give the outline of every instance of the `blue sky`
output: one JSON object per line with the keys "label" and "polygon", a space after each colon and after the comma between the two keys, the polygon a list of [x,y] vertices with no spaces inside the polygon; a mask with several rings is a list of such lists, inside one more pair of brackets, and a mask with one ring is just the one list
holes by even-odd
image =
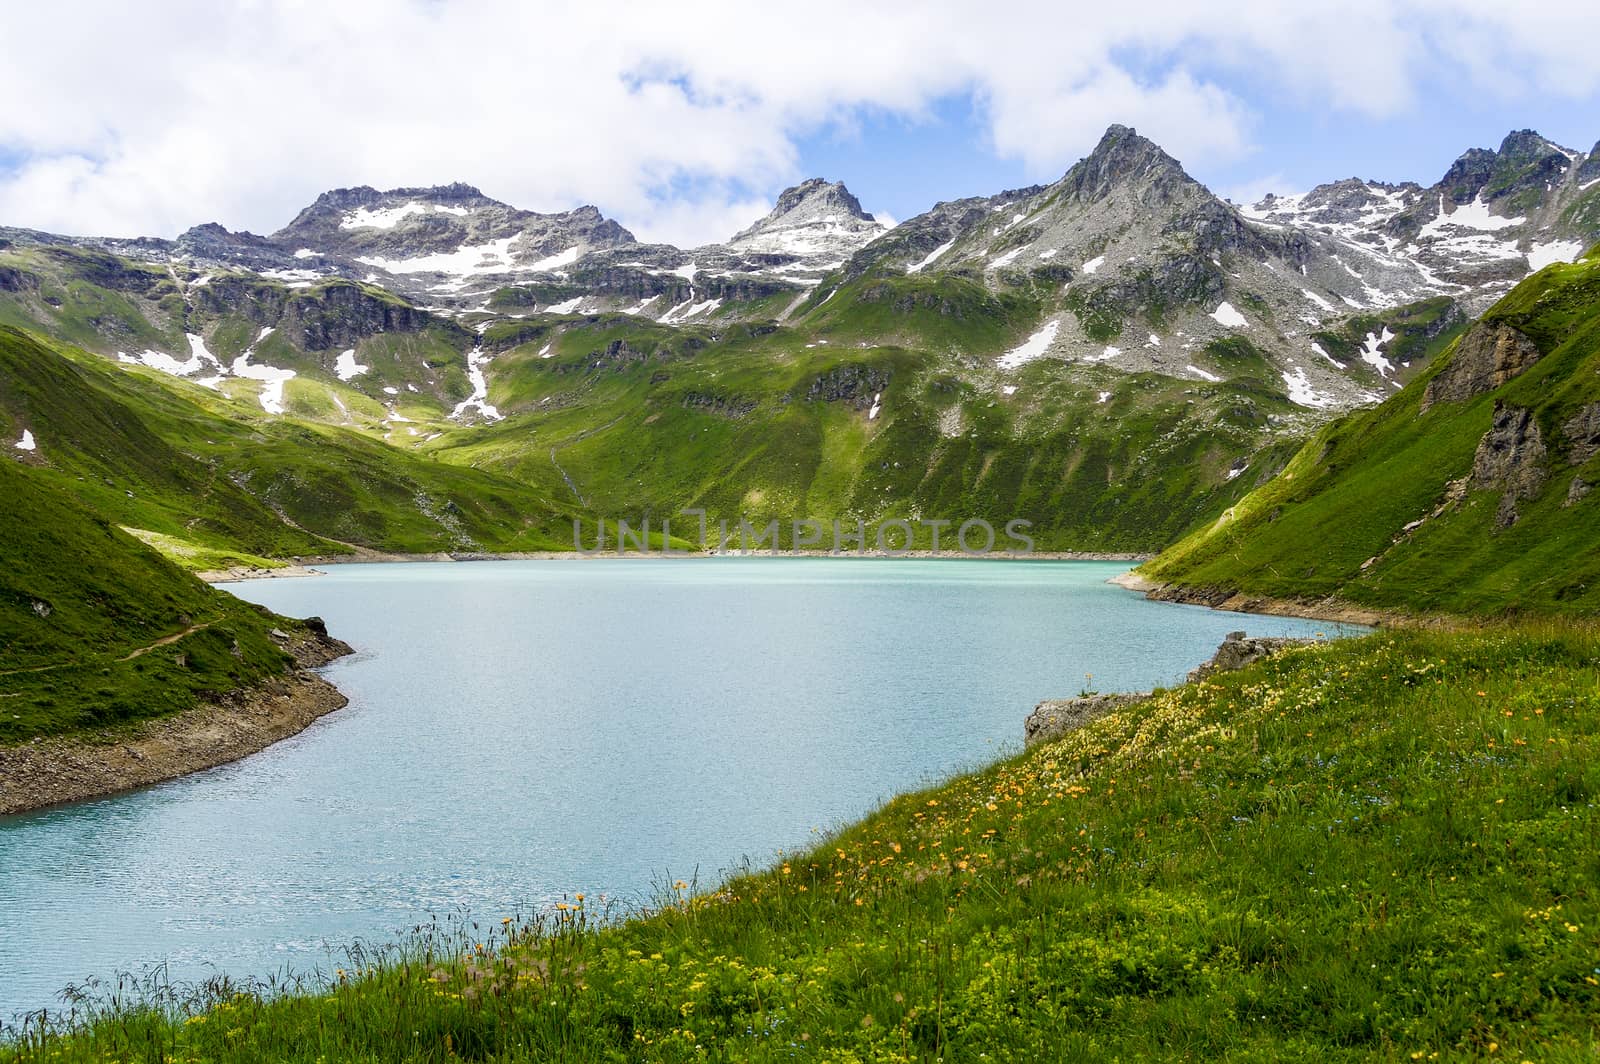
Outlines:
{"label": "blue sky", "polygon": [[979,10],[968,0],[811,0],[802,8],[690,0],[648,5],[622,0],[340,0],[261,0],[245,6],[185,0],[138,6],[107,0],[58,0],[50,5],[0,4],[0,39],[28,42],[0,63],[0,223],[78,234],[172,236],[203,221],[271,233],[327,188],[367,184],[382,188],[467,181],[516,206],[553,212],[592,202],[645,238],[689,245],[723,239],[765,213],[780,189],[812,175],[844,180],[869,209],[904,220],[938,201],[1056,179],[1115,121],[1139,128],[1217,192],[1239,199],[1350,176],[1432,183],[1465,148],[1496,146],[1509,130],[1530,127],[1582,152],[1600,138],[1600,4],[1544,0],[1535,13],[1500,0],[1147,0],[1134,7],[1021,0]]}

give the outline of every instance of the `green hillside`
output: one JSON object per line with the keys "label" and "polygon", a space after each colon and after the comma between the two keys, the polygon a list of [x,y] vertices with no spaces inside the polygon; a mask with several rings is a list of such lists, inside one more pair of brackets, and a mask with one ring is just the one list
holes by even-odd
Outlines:
{"label": "green hillside", "polygon": [[[29,463],[43,480],[76,496],[101,518],[200,551],[199,557],[225,560],[229,554],[275,557],[348,553],[354,546],[396,551],[531,549],[556,546],[571,532],[562,507],[536,486],[470,468],[443,464],[353,428],[274,416],[201,387],[151,370],[123,367],[35,335],[0,326],[0,432],[13,456]],[[10,446],[25,430],[33,434],[35,450],[21,453]]]}
{"label": "green hillside", "polygon": [[1600,253],[1575,264],[1552,266],[1524,281],[1486,313],[1437,363],[1388,402],[1331,424],[1308,443],[1277,478],[1143,567],[1142,574],[1203,600],[1235,592],[1303,599],[1335,596],[1362,605],[1429,612],[1471,613],[1504,612],[1593,614],[1600,606],[1600,496],[1590,492],[1600,480]]}
{"label": "green hillside", "polygon": [[7,457],[0,461],[0,496],[6,503],[0,522],[0,744],[82,728],[107,726],[186,709],[208,696],[225,693],[282,672],[291,659],[269,638],[270,629],[294,625],[199,582],[146,546],[43,482],[45,478]]}

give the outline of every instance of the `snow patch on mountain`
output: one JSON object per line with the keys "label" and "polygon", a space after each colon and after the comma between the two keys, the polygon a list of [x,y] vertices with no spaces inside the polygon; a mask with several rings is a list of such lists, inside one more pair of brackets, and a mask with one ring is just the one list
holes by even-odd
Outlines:
{"label": "snow patch on mountain", "polygon": [[1584,245],[1575,241],[1558,241],[1547,244],[1534,243],[1527,254],[1530,271],[1538,271],[1554,263],[1573,263],[1584,250]]}
{"label": "snow patch on mountain", "polygon": [[1337,405],[1337,401],[1334,397],[1320,394],[1313,388],[1307,372],[1302,367],[1292,366],[1290,370],[1282,371],[1281,375],[1287,388],[1289,399],[1298,405],[1310,408],[1327,409]]}
{"label": "snow patch on mountain", "polygon": [[475,245],[463,245],[454,251],[433,253],[404,259],[391,259],[378,256],[356,257],[355,261],[381,269],[392,274],[408,274],[432,272],[460,275],[487,272],[506,272],[515,268],[509,247],[519,236],[512,236]]}
{"label": "snow patch on mountain", "polygon": [[917,273],[929,266],[951,249],[956,242],[954,238],[933,250],[923,259],[907,268],[907,273]]}
{"label": "snow patch on mountain", "polygon": [[356,360],[356,353],[354,349],[347,349],[336,358],[335,373],[341,381],[348,381],[369,371],[370,366],[358,364]]}
{"label": "snow patch on mountain", "polygon": [[1000,357],[997,362],[1000,369],[1007,370],[1015,369],[1044,355],[1055,340],[1061,323],[1057,319],[1049,321],[1020,345]]}
{"label": "snow patch on mountain", "polygon": [[1242,314],[1227,301],[1223,301],[1209,316],[1222,326],[1229,328],[1242,328],[1248,326],[1248,321]]}
{"label": "snow patch on mountain", "polygon": [[582,254],[582,248],[575,245],[558,253],[539,260],[526,267],[531,270],[541,272],[552,272],[574,264]]}
{"label": "snow patch on mountain", "polygon": [[392,229],[409,216],[437,212],[463,216],[469,213],[466,208],[448,206],[411,201],[394,207],[373,209],[358,207],[346,213],[339,223],[341,229]]}
{"label": "snow patch on mountain", "polygon": [[[259,381],[263,384],[259,394],[259,402],[265,412],[276,415],[284,414],[284,394],[286,381],[298,376],[294,370],[261,365],[253,365],[250,361],[256,346],[274,331],[272,327],[264,327],[254,342],[233,361],[230,368],[233,376]],[[191,337],[191,346],[199,337]]]}

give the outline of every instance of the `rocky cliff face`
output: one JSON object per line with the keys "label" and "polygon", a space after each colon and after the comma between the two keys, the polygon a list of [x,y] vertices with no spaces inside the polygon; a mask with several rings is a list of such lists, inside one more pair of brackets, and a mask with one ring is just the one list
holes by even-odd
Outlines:
{"label": "rocky cliff face", "polygon": [[1524,371],[1541,357],[1541,352],[1531,339],[1504,322],[1476,324],[1460,341],[1455,356],[1425,388],[1419,409],[1424,413],[1436,402],[1461,402],[1499,387]]}
{"label": "rocky cliff face", "polygon": [[1475,489],[1503,489],[1504,493],[1496,514],[1496,522],[1502,528],[1511,526],[1518,519],[1517,502],[1536,497],[1547,479],[1544,464],[1547,452],[1538,423],[1530,409],[1497,403],[1492,427],[1482,438],[1475,454],[1471,473],[1470,486]]}

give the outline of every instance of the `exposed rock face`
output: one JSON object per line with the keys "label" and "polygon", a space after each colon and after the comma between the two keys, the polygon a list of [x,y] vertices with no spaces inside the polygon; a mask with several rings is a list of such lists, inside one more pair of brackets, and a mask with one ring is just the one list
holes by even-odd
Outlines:
{"label": "exposed rock face", "polygon": [[1590,180],[1600,179],[1600,142],[1597,142],[1580,165],[1575,179],[1581,184],[1587,184]]}
{"label": "exposed rock face", "polygon": [[682,404],[685,408],[693,409],[734,420],[742,419],[755,409],[758,405],[756,401],[738,396],[729,396],[691,391],[683,395]]}
{"label": "exposed rock face", "polygon": [[815,379],[808,388],[805,398],[812,401],[847,402],[863,410],[871,405],[873,396],[883,391],[892,377],[888,371],[873,367],[852,365],[837,367],[826,374]]}
{"label": "exposed rock face", "polygon": [[1585,481],[1580,477],[1575,476],[1571,482],[1564,506],[1570,507],[1585,498],[1593,489],[1593,485]]}
{"label": "exposed rock face", "polygon": [[1102,716],[1148,699],[1151,695],[1147,693],[1099,694],[1064,700],[1048,700],[1039,703],[1024,723],[1025,745],[1030,746],[1055,739],[1077,729]]}
{"label": "exposed rock face", "polygon": [[1574,465],[1582,464],[1600,450],[1600,401],[1586,405],[1562,427],[1568,443],[1568,461]]}
{"label": "exposed rock face", "polygon": [[1501,386],[1537,362],[1542,353],[1530,338],[1506,323],[1479,323],[1463,336],[1453,357],[1440,373],[1431,380],[1425,389],[1420,408],[1424,412],[1437,402],[1462,402]]}
{"label": "exposed rock face", "polygon": [[1289,647],[1307,644],[1310,640],[1285,637],[1249,637],[1242,630],[1228,633],[1211,660],[1199,666],[1188,674],[1188,682],[1198,682],[1216,673],[1234,671],[1243,668]]}
{"label": "exposed rock face", "polygon": [[1481,440],[1474,459],[1470,485],[1475,489],[1503,488],[1504,492],[1496,518],[1499,527],[1508,527],[1517,520],[1516,504],[1520,500],[1534,497],[1542,487],[1546,476],[1543,463],[1547,453],[1538,424],[1530,409],[1496,404],[1492,427]]}

